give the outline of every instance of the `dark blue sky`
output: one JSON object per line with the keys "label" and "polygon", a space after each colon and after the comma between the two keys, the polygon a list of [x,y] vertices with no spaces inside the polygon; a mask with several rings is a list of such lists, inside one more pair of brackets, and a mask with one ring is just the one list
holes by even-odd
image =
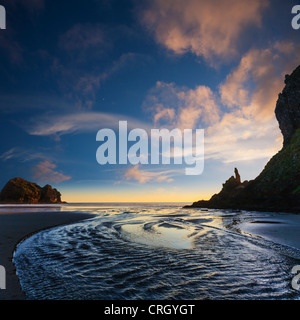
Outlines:
{"label": "dark blue sky", "polygon": [[[291,28],[292,8],[297,1],[261,0],[248,1],[236,0],[155,0],[151,1],[123,0],[56,1],[44,0],[8,0],[0,2],[6,9],[7,30],[0,30],[0,120],[0,189],[9,179],[19,176],[42,185],[49,183],[61,190],[65,201],[191,201],[210,197],[233,172],[234,167],[238,167],[243,179],[254,179],[270,158],[281,148],[282,140],[274,112],[277,97],[283,86],[284,75],[297,67],[300,61],[300,32]],[[185,176],[183,165],[99,165],[96,160],[96,151],[99,145],[96,141],[97,130],[108,127],[116,131],[119,120],[128,120],[131,127],[142,128],[161,127],[187,129],[205,129],[205,169],[201,176]]]}

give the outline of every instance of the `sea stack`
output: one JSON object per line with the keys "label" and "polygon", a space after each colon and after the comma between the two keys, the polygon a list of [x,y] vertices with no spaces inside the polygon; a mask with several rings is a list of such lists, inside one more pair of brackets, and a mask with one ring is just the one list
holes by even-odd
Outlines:
{"label": "sea stack", "polygon": [[63,203],[61,200],[61,193],[54,188],[48,185],[41,187],[35,183],[29,182],[21,178],[14,178],[7,182],[0,194],[0,202],[7,204],[59,204]]}

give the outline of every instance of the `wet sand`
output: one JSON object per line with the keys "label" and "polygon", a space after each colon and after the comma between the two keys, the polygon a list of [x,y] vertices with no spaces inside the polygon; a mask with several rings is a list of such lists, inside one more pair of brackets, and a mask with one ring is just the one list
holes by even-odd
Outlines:
{"label": "wet sand", "polygon": [[94,217],[94,214],[82,213],[58,212],[0,212],[0,265],[4,266],[6,270],[6,290],[0,290],[0,300],[23,300],[26,298],[21,289],[18,277],[17,278],[15,267],[12,261],[14,251],[17,244],[29,235],[44,229],[57,226],[76,222]]}
{"label": "wet sand", "polygon": [[[13,253],[17,244],[23,239],[32,234],[47,228],[73,223],[86,219],[95,218],[94,214],[85,213],[56,211],[51,209],[45,212],[36,208],[34,212],[28,211],[21,212],[16,209],[10,208],[0,213],[0,265],[4,266],[6,270],[6,290],[0,290],[0,300],[22,300],[27,299],[21,289],[18,277],[13,262],[12,264]],[[272,242],[293,247],[300,250],[300,215],[295,214],[263,213],[253,212],[233,226],[234,230],[236,231],[261,237]],[[8,212],[8,210],[14,211],[16,212]],[[232,229],[228,225],[227,228]]]}
{"label": "wet sand", "polygon": [[254,217],[251,221],[245,222],[247,221],[242,222],[239,226],[240,230],[249,234],[255,235],[279,244],[289,246],[300,250],[300,214],[286,213],[274,213],[264,214],[256,213],[256,217]]}

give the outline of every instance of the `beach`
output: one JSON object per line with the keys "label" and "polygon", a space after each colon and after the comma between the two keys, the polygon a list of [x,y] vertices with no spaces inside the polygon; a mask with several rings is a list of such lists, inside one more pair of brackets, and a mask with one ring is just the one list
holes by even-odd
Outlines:
{"label": "beach", "polygon": [[9,212],[7,208],[7,212],[0,212],[0,265],[4,266],[6,270],[6,290],[0,290],[0,300],[21,300],[25,299],[25,296],[21,289],[18,277],[17,278],[15,267],[12,261],[14,249],[19,242],[28,236],[41,230],[61,225],[73,223],[82,220],[91,218],[93,215],[88,213],[66,212],[20,212],[16,210],[15,212]]}
{"label": "beach", "polygon": [[180,300],[201,299],[299,299],[299,292],[291,287],[292,276],[291,269],[299,264],[300,252],[300,215],[287,213],[269,213],[244,211],[184,209],[179,205],[145,204],[117,204],[100,204],[70,205],[63,207],[0,208],[0,264],[6,268],[6,290],[0,290],[0,300],[98,300],[175,299]]}

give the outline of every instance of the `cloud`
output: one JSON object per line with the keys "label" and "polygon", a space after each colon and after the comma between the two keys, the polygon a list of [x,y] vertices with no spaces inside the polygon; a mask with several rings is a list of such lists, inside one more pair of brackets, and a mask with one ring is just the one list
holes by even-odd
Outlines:
{"label": "cloud", "polygon": [[124,37],[129,37],[130,34],[125,35],[125,30],[118,28],[108,27],[102,24],[96,23],[79,23],[74,25],[66,31],[60,35],[58,43],[59,55],[52,57],[51,71],[57,81],[59,89],[66,99],[72,102],[75,106],[77,110],[90,110],[94,107],[98,92],[99,92],[103,83],[113,75],[136,62],[144,61],[149,58],[145,55],[131,52],[123,52],[113,59],[111,54],[116,42],[124,41]]}
{"label": "cloud", "polygon": [[[145,55],[129,52],[121,54],[117,59],[107,62],[104,56],[112,45],[107,40],[98,26],[89,25],[88,27],[80,26],[76,26],[61,37],[60,42],[60,46],[67,56],[54,57],[52,61],[51,71],[58,81],[58,87],[66,98],[74,103],[77,110],[92,109],[95,103],[97,93],[100,89],[102,84],[110,77],[120,71],[127,66],[131,65],[133,62],[142,61],[147,58]],[[77,35],[77,28],[81,31]],[[80,40],[82,37],[84,40]]]}
{"label": "cloud", "polygon": [[207,128],[205,132],[205,158],[220,160],[225,163],[256,160],[259,159],[267,159],[274,155],[279,150],[282,145],[282,140],[278,126],[278,124],[274,117],[268,121],[259,121],[251,116],[243,114],[240,110],[235,110],[230,113],[225,113],[222,118],[221,121]]}
{"label": "cloud", "polygon": [[31,170],[33,178],[41,182],[53,182],[57,183],[69,180],[72,178],[65,175],[59,171],[55,170],[57,166],[53,163],[51,159],[51,155],[45,153],[39,152],[33,149],[26,149],[22,147],[14,147],[5,152],[0,155],[0,160],[4,162],[8,162],[14,160],[15,160],[21,163],[25,163],[35,161],[33,162],[39,161],[38,164],[34,165]]}
{"label": "cloud", "polygon": [[69,176],[67,176],[55,170],[57,166],[51,162],[47,160],[46,160],[39,163],[35,166],[32,169],[33,179],[44,182],[51,183],[51,182],[58,183],[69,180],[72,178]]}
{"label": "cloud", "polygon": [[20,147],[14,147],[5,152],[0,155],[0,159],[4,162],[14,159],[15,159],[20,162],[28,162],[28,161],[45,159],[49,158],[49,156],[45,154],[32,149],[27,149]]}
{"label": "cloud", "polygon": [[194,129],[201,123],[204,125],[208,125],[214,123],[219,120],[219,108],[213,93],[209,87],[205,86],[198,86],[194,89],[189,89],[182,87],[178,87],[172,83],[165,83],[159,81],[154,88],[151,89],[143,105],[145,110],[152,113],[154,124],[156,126],[164,126],[182,129]]}
{"label": "cloud", "polygon": [[157,172],[153,171],[141,170],[139,165],[136,165],[126,171],[124,176],[126,180],[133,180],[137,181],[142,184],[150,182],[156,182],[160,183],[164,182],[169,183],[175,180],[171,177],[175,174],[179,172],[175,170],[169,170]]}
{"label": "cloud", "polygon": [[198,120],[201,120],[203,124],[209,125],[218,121],[219,119],[219,108],[215,101],[214,95],[210,88],[206,86],[197,86],[196,89],[191,89],[187,91],[180,91],[178,94],[179,99],[184,102],[184,106],[180,108],[179,112],[178,121],[178,128],[189,128],[189,124],[192,128],[196,128]]}
{"label": "cloud", "polygon": [[30,135],[43,136],[51,136],[51,135],[59,137],[66,134],[75,133],[97,132],[99,130],[105,128],[118,129],[119,121],[128,121],[128,129],[133,128],[141,128],[147,130],[150,128],[149,124],[143,122],[129,116],[99,112],[91,112],[87,111],[85,112],[73,113],[61,115],[55,115],[51,116],[47,115],[32,119],[31,124],[25,127],[25,129]]}
{"label": "cloud", "polygon": [[220,100],[224,106],[228,107],[229,111],[222,116],[221,121],[209,127],[206,132],[206,156],[209,158],[219,158],[226,162],[249,160],[253,160],[263,158],[269,158],[277,152],[282,146],[282,137],[274,112],[279,93],[281,92],[284,86],[284,79],[286,74],[290,74],[299,62],[300,54],[300,46],[288,41],[280,41],[272,44],[266,48],[249,50],[241,59],[239,65],[230,72],[224,82],[219,86]]}
{"label": "cloud", "polygon": [[72,55],[72,53],[84,52],[86,50],[91,48],[97,51],[97,54],[102,53],[104,48],[108,46],[106,39],[105,33],[102,26],[98,24],[93,25],[91,24],[76,24],[70,28],[70,29],[60,36],[59,42],[59,46],[67,52]]}
{"label": "cloud", "polygon": [[7,151],[0,155],[0,159],[4,162],[9,160],[15,157],[15,154],[17,150],[17,148],[11,148],[11,149]]}
{"label": "cloud", "polygon": [[102,83],[107,77],[107,72],[103,67],[103,63],[102,59],[112,46],[111,42],[109,41],[103,26],[99,24],[93,24],[87,23],[85,24],[76,24],[59,36],[58,47],[60,50],[60,54],[52,58],[52,63],[51,70],[58,82],[58,86],[65,98],[72,101],[75,105],[77,109],[92,109],[96,98],[96,94]]}
{"label": "cloud", "polygon": [[274,112],[278,95],[284,87],[284,74],[290,74],[299,62],[300,54],[300,46],[288,41],[282,41],[271,44],[267,48],[249,50],[241,59],[239,63],[228,75],[214,92],[209,87],[201,86],[191,89],[180,87],[173,83],[158,82],[154,88],[150,90],[144,104],[145,110],[151,113],[154,125],[172,128],[205,128],[205,158],[220,160],[225,163],[269,158],[277,152],[282,146],[282,138]]}
{"label": "cloud", "polygon": [[274,116],[274,111],[279,92],[283,89],[284,83],[283,81],[285,74],[290,73],[299,62],[300,54],[300,45],[295,45],[291,42],[277,42],[264,49],[252,49],[243,56],[239,64],[227,77],[226,81],[220,85],[220,95],[223,104],[231,108],[237,108],[242,110],[244,114],[255,117],[261,121],[265,120],[268,121]]}
{"label": "cloud", "polygon": [[215,58],[227,58],[237,54],[238,42],[242,36],[247,27],[252,26],[260,27],[261,23],[263,10],[268,6],[269,0],[255,0],[251,1],[245,0],[188,0],[184,1],[180,0],[154,0],[152,1],[146,1],[147,5],[140,10],[140,17],[142,24],[146,26],[153,34],[158,43],[177,54],[182,54],[189,51],[205,59],[210,62]]}

